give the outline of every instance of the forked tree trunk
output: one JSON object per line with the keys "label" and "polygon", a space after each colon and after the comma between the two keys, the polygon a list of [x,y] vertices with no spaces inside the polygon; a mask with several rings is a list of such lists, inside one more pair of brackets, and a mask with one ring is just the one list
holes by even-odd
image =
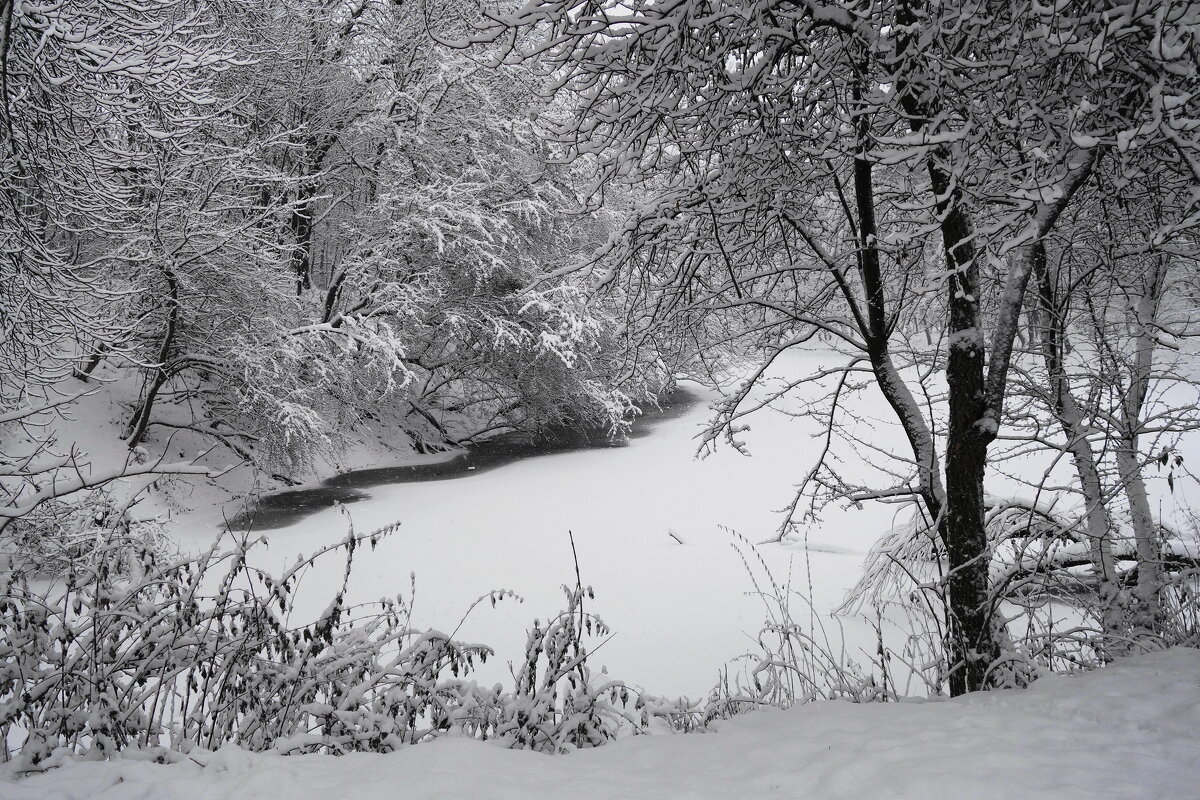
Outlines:
{"label": "forked tree trunk", "polygon": [[[932,147],[925,158],[933,202],[940,225],[947,276],[949,350],[946,371],[949,411],[945,463],[946,505],[940,518],[939,531],[948,558],[946,645],[951,695],[955,696],[988,687],[990,669],[1000,658],[999,632],[993,625],[993,601],[989,588],[990,549],[985,531],[984,482],[988,445],[996,437],[1000,409],[990,407],[985,375],[985,345],[979,301],[980,289],[974,230],[960,191],[950,171],[953,155],[947,146]],[[908,80],[907,58],[918,58],[926,43],[921,41],[921,18],[925,12],[924,0],[912,0],[897,5],[896,73],[898,97],[914,133],[921,133],[938,110],[937,88]],[[1017,305],[1025,287],[1020,283]]]}
{"label": "forked tree trunk", "polygon": [[[889,346],[888,301],[879,251],[873,164],[867,154],[873,146],[870,117],[863,99],[865,87],[856,80],[852,89],[856,115],[856,157],[854,163],[854,192],[858,222],[858,266],[866,302],[866,318],[858,320],[877,385],[898,420],[912,450],[917,472],[918,493],[928,519],[935,525],[940,524],[945,503],[945,489],[942,484],[934,436],[925,417],[895,364]],[[868,56],[863,55],[859,68],[859,75],[870,74]]]}
{"label": "forked tree trunk", "polygon": [[171,267],[165,265],[161,270],[168,284],[168,295],[165,302],[168,308],[166,326],[157,355],[157,362],[152,368],[152,372],[148,377],[140,402],[123,435],[130,449],[136,448],[144,438],[149,426],[153,407],[159,392],[171,376],[167,365],[175,345],[179,313],[179,286],[178,279]]}

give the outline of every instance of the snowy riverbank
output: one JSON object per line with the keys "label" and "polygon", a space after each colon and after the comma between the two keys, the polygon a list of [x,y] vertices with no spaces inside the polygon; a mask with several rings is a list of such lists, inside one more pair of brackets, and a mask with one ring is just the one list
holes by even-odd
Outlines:
{"label": "snowy riverbank", "polygon": [[1180,649],[1132,657],[1099,672],[1044,678],[1028,690],[985,693],[949,701],[856,705],[840,702],[815,703],[784,712],[767,710],[720,723],[716,734],[633,737],[598,749],[557,756],[512,751],[471,740],[445,739],[384,755],[360,754],[343,757],[263,755],[227,748],[169,766],[126,758],[101,763],[70,762],[49,772],[18,780],[0,771],[0,795],[7,800],[277,800],[316,800],[351,795],[357,800],[380,800],[464,797],[492,800],[565,797],[575,800],[767,797],[857,800],[861,798],[1077,800],[1180,800],[1200,796],[1200,650]]}

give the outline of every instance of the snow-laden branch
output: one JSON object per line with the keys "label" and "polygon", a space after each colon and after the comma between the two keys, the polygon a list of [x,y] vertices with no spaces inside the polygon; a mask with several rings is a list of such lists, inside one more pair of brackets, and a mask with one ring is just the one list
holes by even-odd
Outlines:
{"label": "snow-laden branch", "polygon": [[28,418],[42,413],[74,402],[98,391],[97,387],[90,387],[62,397],[34,406],[29,406],[0,415],[0,425]]}
{"label": "snow-laden branch", "polygon": [[24,517],[43,504],[79,491],[103,486],[120,479],[149,475],[194,475],[212,478],[218,477],[226,471],[202,466],[189,462],[162,463],[165,456],[153,462],[134,465],[127,464],[104,470],[97,470],[86,475],[78,468],[71,470],[69,475],[62,475],[63,470],[55,470],[48,484],[42,485],[32,496],[24,497],[5,507],[0,507],[0,518],[9,521]]}
{"label": "snow-laden branch", "polygon": [[1034,253],[1031,243],[1043,239],[1051,232],[1062,213],[1090,177],[1102,153],[1101,149],[1095,148],[1085,153],[1082,162],[1070,170],[1061,181],[1059,190],[1053,193],[1053,201],[1039,203],[1021,234],[1016,237],[1021,244],[1021,255],[1015,264],[1010,263],[996,317],[985,384],[985,410],[980,422],[994,437],[1002,421],[1004,395],[1006,390],[1013,346],[1029,280],[1034,270]]}

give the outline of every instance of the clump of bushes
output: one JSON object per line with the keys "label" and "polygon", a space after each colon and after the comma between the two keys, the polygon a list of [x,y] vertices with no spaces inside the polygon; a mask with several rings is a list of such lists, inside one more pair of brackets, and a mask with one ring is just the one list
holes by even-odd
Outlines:
{"label": "clump of bushes", "polygon": [[[414,629],[407,605],[400,598],[351,607],[346,600],[355,553],[391,533],[391,527],[367,534],[353,533],[274,577],[251,565],[250,553],[260,540],[246,534],[223,539],[199,556],[170,556],[147,540],[139,544],[120,537],[107,538],[91,549],[87,559],[67,559],[61,580],[48,581],[16,564],[7,574],[0,599],[0,756],[18,771],[45,768],[68,754],[101,757],[133,747],[166,760],[197,747],[213,749],[229,742],[253,751],[274,750],[283,753],[388,751],[452,731],[521,748],[556,752],[602,744],[623,729],[640,729],[658,709],[616,682],[592,680],[584,637],[608,631],[599,618],[583,609],[590,587],[565,587],[566,609],[530,630],[524,659],[511,688],[479,686],[471,673],[494,652],[488,646],[458,641],[439,631]],[[344,557],[343,583],[318,618],[300,626],[291,623],[297,577],[318,558]],[[494,591],[479,600],[494,603],[512,597],[512,592]]]}
{"label": "clump of bushes", "polygon": [[151,550],[160,561],[173,555],[174,548],[161,523],[156,519],[134,520],[128,512],[132,503],[120,501],[108,488],[98,487],[71,501],[53,500],[39,505],[21,517],[3,520],[0,530],[0,574],[58,576],[91,564],[97,559],[105,561],[110,569],[127,571],[142,551]]}

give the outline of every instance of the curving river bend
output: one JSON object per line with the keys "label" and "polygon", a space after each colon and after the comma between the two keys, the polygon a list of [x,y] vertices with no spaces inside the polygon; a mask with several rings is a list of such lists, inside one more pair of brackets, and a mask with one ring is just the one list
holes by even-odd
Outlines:
{"label": "curving river bend", "polygon": [[486,471],[529,458],[590,449],[624,447],[631,441],[646,437],[663,421],[678,418],[696,409],[704,394],[701,390],[679,387],[657,408],[648,408],[634,420],[627,437],[615,441],[605,430],[561,427],[555,428],[536,437],[526,433],[503,433],[480,442],[445,459],[436,462],[363,469],[345,472],[323,481],[321,486],[275,492],[259,497],[253,507],[230,519],[228,525],[234,529],[249,528],[258,531],[278,529],[296,524],[322,509],[367,500],[372,496],[366,489],[397,484],[474,477]]}

